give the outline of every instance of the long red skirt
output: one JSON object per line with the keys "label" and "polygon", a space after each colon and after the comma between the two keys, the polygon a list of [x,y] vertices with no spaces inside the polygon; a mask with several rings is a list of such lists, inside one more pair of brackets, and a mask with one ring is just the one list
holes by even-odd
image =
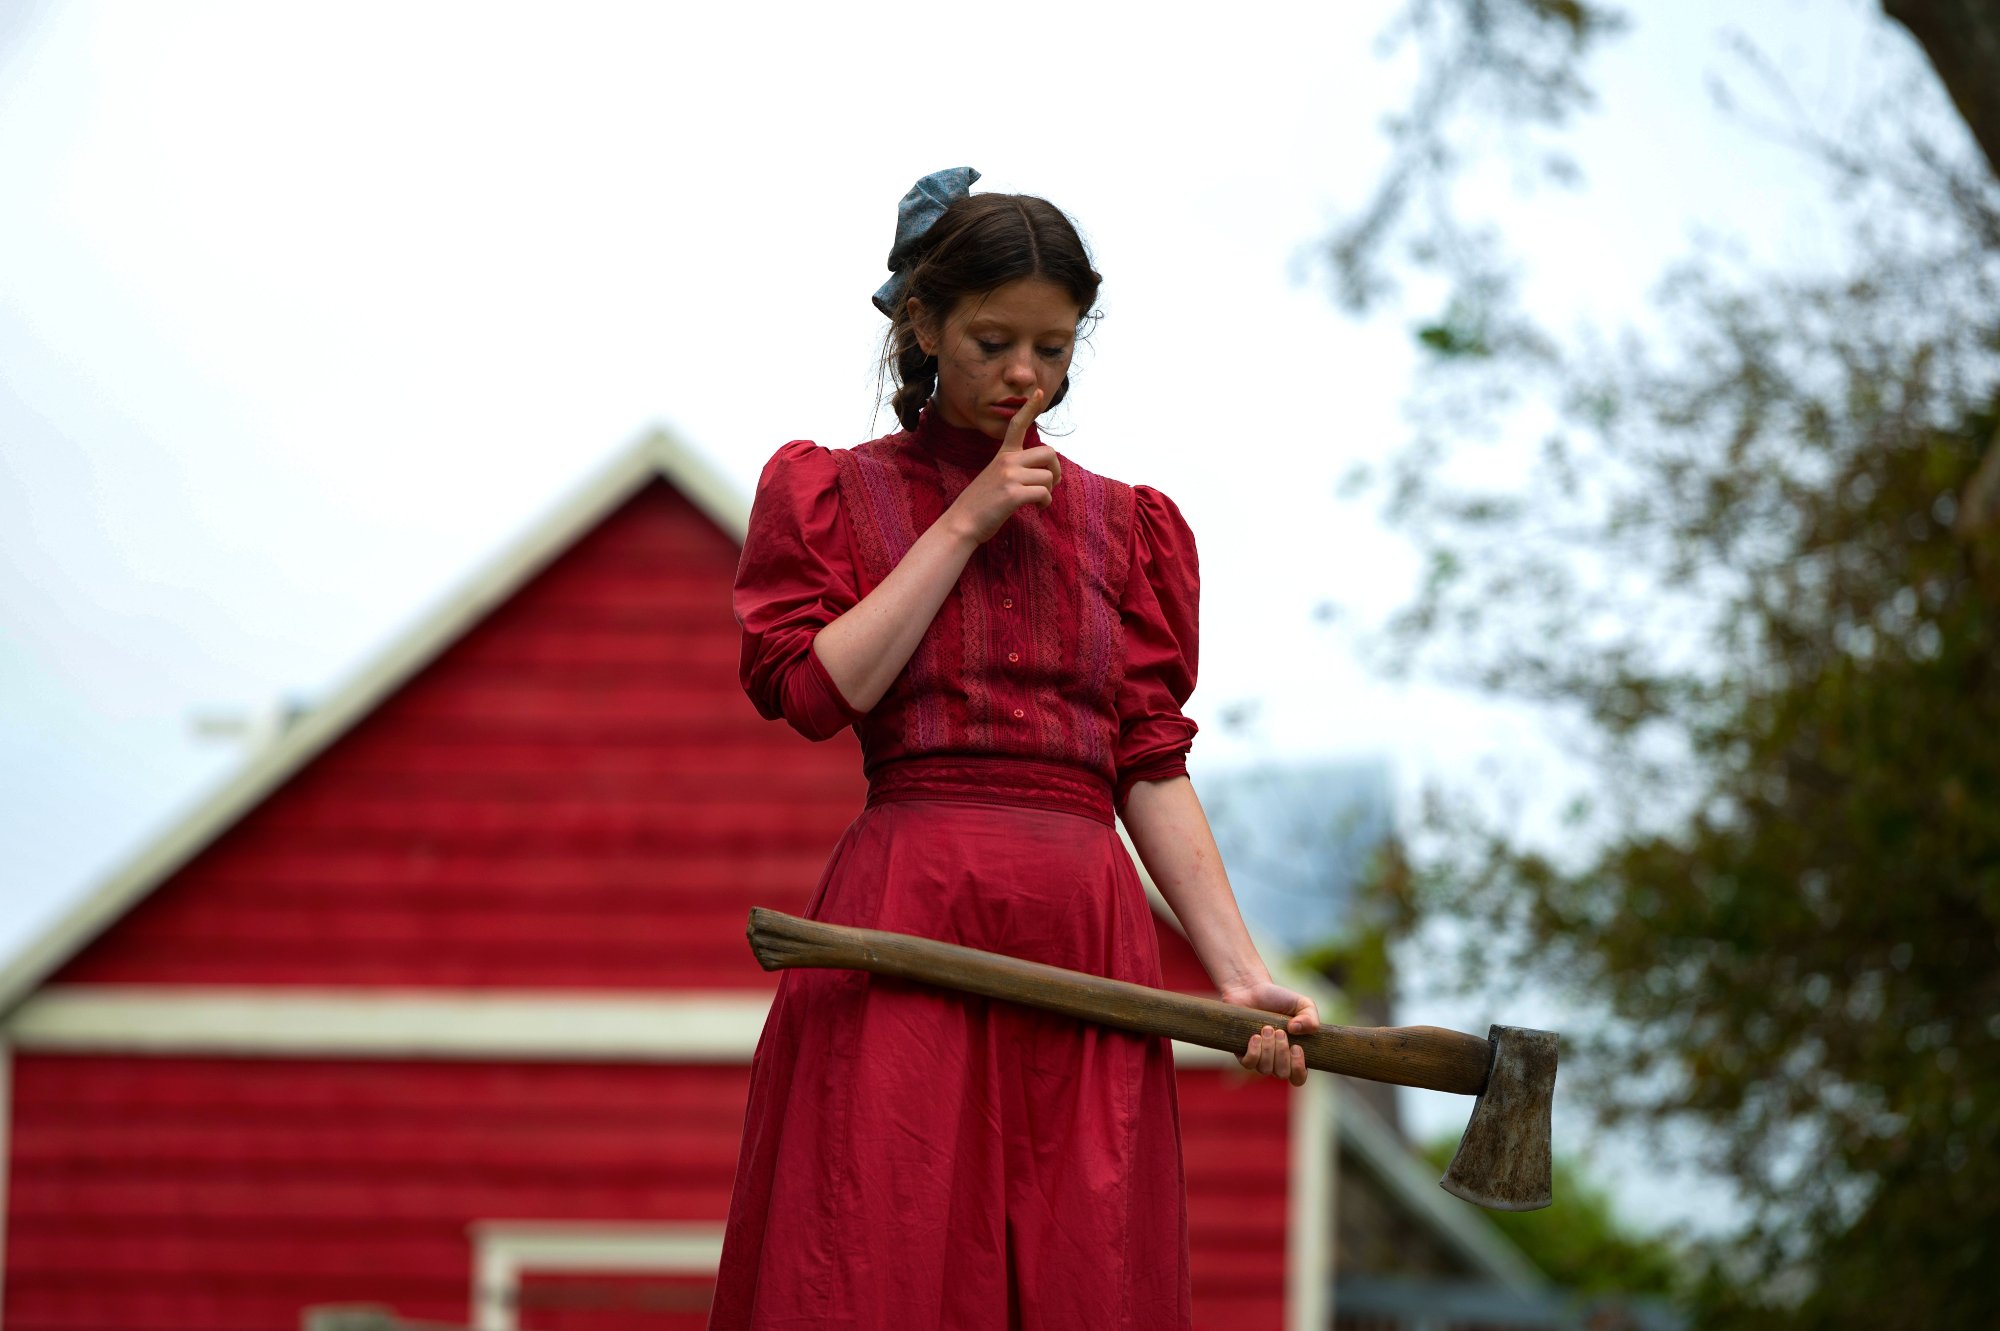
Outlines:
{"label": "long red skirt", "polygon": [[[1167,1042],[847,970],[786,971],[753,1062],[744,1135],[710,1326],[713,1331],[824,1328],[1173,1331],[1190,1325],[1185,1196],[1171,1055]],[[922,800],[869,807],[838,843],[807,914],[818,919],[917,934],[1155,986],[1161,977],[1150,912],[1128,855],[1110,825],[1075,813],[1001,805]]]}

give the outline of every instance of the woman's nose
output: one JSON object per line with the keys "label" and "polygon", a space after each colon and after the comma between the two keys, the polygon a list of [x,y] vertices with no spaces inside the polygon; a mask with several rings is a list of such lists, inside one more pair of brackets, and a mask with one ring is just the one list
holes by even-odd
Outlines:
{"label": "woman's nose", "polygon": [[1033,386],[1035,379],[1035,369],[1031,356],[1025,353],[1010,357],[1005,370],[1006,381],[1011,385]]}

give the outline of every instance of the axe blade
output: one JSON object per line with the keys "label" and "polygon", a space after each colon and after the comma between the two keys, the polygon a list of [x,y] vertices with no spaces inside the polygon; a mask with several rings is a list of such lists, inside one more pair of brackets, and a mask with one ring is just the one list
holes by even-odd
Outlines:
{"label": "axe blade", "polygon": [[1551,1110],[1557,1063],[1557,1035],[1552,1032],[1495,1024],[1488,1030],[1492,1056],[1485,1088],[1478,1096],[1460,1145],[1439,1186],[1457,1197],[1489,1209],[1512,1211],[1536,1210],[1551,1205]]}

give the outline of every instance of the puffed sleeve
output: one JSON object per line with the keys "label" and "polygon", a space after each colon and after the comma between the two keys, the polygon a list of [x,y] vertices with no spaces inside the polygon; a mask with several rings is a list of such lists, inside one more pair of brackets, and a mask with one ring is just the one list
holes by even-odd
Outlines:
{"label": "puffed sleeve", "polygon": [[1194,537],[1177,507],[1162,492],[1136,486],[1131,565],[1121,608],[1126,648],[1125,674],[1116,699],[1120,728],[1116,759],[1116,800],[1121,809],[1133,784],[1186,775],[1185,760],[1197,728],[1181,711],[1195,687],[1198,655],[1199,571]]}
{"label": "puffed sleeve", "polygon": [[836,465],[832,453],[809,442],[796,440],[781,447],[763,469],[754,500],[733,592],[734,613],[742,630],[741,683],[760,714],[770,720],[782,717],[810,740],[828,739],[861,718],[843,699],[811,645],[816,632],[858,602],[857,582],[839,501]]}

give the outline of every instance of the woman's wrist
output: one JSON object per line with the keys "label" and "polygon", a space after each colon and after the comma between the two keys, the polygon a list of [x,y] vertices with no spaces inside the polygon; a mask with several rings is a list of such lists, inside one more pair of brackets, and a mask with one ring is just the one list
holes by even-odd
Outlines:
{"label": "woman's wrist", "polygon": [[813,640],[813,647],[837,692],[851,709],[861,713],[872,709],[901,672],[978,545],[941,518],[921,535],[887,576],[859,602],[821,628]]}
{"label": "woman's wrist", "polygon": [[975,520],[961,508],[960,504],[955,503],[943,513],[926,534],[938,533],[939,538],[951,544],[954,548],[953,553],[959,554],[957,547],[962,547],[963,557],[968,558],[982,543],[979,537]]}
{"label": "woman's wrist", "polygon": [[1270,974],[1259,957],[1253,964],[1243,964],[1221,967],[1210,973],[1219,993],[1246,992],[1272,982]]}

